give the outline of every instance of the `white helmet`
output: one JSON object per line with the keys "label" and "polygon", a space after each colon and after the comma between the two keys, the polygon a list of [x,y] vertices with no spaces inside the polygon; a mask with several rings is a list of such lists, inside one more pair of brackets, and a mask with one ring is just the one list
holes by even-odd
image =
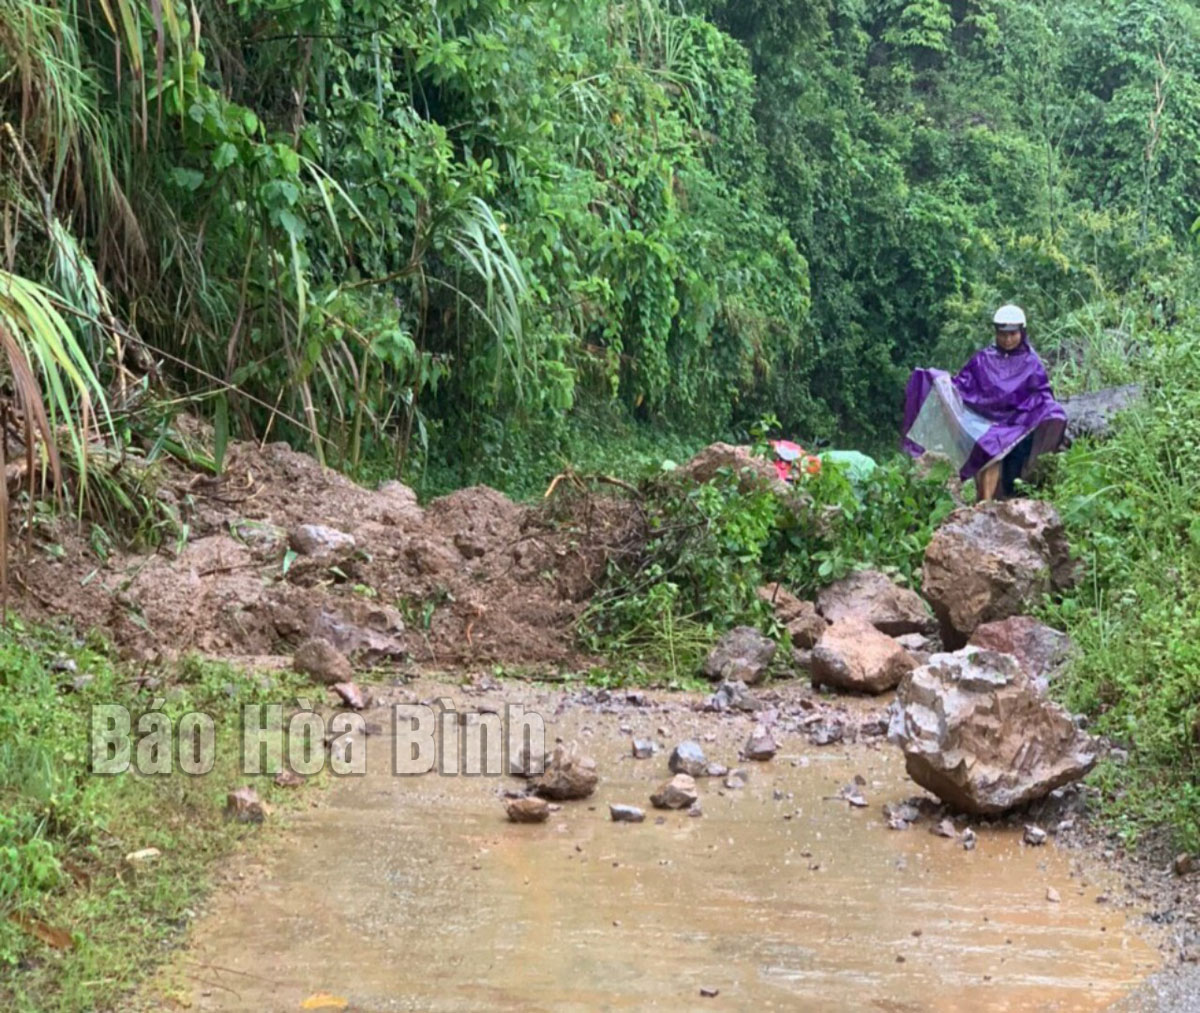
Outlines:
{"label": "white helmet", "polygon": [[993,320],[994,324],[998,327],[1010,328],[1019,327],[1024,328],[1026,324],[1026,318],[1022,308],[1013,304],[1006,304],[996,311]]}

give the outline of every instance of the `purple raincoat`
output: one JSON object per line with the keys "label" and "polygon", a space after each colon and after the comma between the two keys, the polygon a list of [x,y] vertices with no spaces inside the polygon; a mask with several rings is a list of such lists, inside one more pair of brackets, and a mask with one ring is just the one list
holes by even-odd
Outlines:
{"label": "purple raincoat", "polygon": [[990,464],[1004,457],[1031,432],[1035,436],[1026,468],[1043,452],[1056,450],[1061,445],[1066,425],[1066,413],[1054,399],[1044,366],[1026,338],[1009,353],[994,345],[979,351],[955,377],[936,369],[915,369],[906,388],[903,448],[914,457],[928,450],[948,455],[963,480],[970,478]]}

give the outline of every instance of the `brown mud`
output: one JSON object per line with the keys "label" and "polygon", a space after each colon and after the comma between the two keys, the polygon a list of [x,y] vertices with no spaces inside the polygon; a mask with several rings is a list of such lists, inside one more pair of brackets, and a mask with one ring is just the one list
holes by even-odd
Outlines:
{"label": "brown mud", "polygon": [[[219,480],[166,463],[157,494],[187,526],[185,545],[163,544],[156,553],[117,552],[103,560],[89,546],[85,531],[68,522],[39,535],[32,554],[15,562],[14,598],[22,613],[36,619],[70,618],[80,629],[101,628],[126,654],[147,659],[175,657],[188,652],[238,656],[286,653],[311,635],[324,635],[364,662],[408,660],[438,664],[502,661],[531,665],[571,665],[579,660],[572,630],[613,549],[628,540],[637,510],[621,499],[559,496],[547,507],[523,507],[485,486],[459,490],[421,508],[411,490],[396,482],[369,491],[283,444],[231,446]],[[323,558],[288,557],[288,534],[304,523],[328,526],[355,537],[354,549]]]}
{"label": "brown mud", "polygon": [[[240,867],[196,921],[189,945],[144,995],[141,1010],[285,1011],[325,993],[360,1011],[763,1009],[830,1011],[1088,1011],[1106,1009],[1159,965],[1158,953],[1136,932],[1137,910],[1117,904],[1118,883],[1096,858],[1055,844],[1023,845],[1019,823],[978,824],[975,848],[929,833],[936,811],[906,830],[889,830],[882,808],[914,795],[898,751],[861,735],[821,748],[797,731],[781,736],[781,751],[768,763],[741,762],[737,755],[753,725],[749,716],[701,714],[694,697],[650,695],[643,705],[582,703],[564,692],[486,683],[483,690],[420,683],[380,693],[381,703],[453,696],[460,711],[520,702],[546,715],[548,737],[575,741],[598,761],[602,783],[591,799],[565,803],[541,826],[507,823],[499,794],[523,783],[511,777],[394,776],[386,708],[368,714],[384,731],[367,739],[368,775],[338,779],[313,807],[300,810],[254,868]],[[667,775],[667,750],[687,736],[699,741],[709,760],[748,770],[745,789],[726,789],[721,778],[698,778],[703,816],[653,810],[647,796]],[[642,824],[617,824],[609,819],[608,803],[640,805],[648,814]],[[667,748],[648,761],[630,757],[630,737],[650,738]],[[785,716],[808,691],[785,687],[778,696]],[[868,728],[878,714],[852,704],[848,716]],[[838,796],[854,784],[867,805],[857,808]]]}

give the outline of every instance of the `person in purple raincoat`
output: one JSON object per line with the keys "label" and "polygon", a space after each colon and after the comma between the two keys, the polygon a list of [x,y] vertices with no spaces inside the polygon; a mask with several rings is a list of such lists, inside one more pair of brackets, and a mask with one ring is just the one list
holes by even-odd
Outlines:
{"label": "person in purple raincoat", "polygon": [[978,352],[955,377],[936,369],[915,369],[906,388],[903,448],[914,457],[931,450],[948,456],[963,479],[975,478],[978,500],[1012,497],[1016,480],[1022,477],[1040,454],[1059,449],[1065,437],[1066,413],[1054,398],[1044,365],[1029,343],[1024,312],[1014,304],[1001,307],[994,316],[995,344]]}

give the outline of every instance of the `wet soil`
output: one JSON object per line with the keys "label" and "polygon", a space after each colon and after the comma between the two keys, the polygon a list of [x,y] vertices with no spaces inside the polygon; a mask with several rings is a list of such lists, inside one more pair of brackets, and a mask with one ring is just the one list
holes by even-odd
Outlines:
{"label": "wet soil", "polygon": [[[161,464],[156,497],[175,517],[186,539],[169,538],[155,551],[96,551],[88,524],[42,520],[32,534],[32,550],[14,559],[13,597],[25,617],[45,621],[71,620],[80,629],[101,628],[126,655],[151,661],[196,652],[217,655],[285,654],[313,635],[325,636],[362,664],[408,660],[442,665],[499,661],[554,668],[581,664],[573,625],[612,556],[639,542],[637,507],[622,494],[595,496],[565,484],[544,504],[521,506],[486,486],[463,489],[421,507],[412,491],[396,481],[368,490],[283,444],[233,443],[221,478],[197,474],[170,460]],[[289,539],[300,525],[320,525],[353,536],[354,546],[320,557],[289,554]]]}
{"label": "wet soil", "polygon": [[[563,804],[544,825],[507,823],[500,795],[524,783],[511,777],[393,776],[387,710],[381,706],[367,716],[383,730],[367,739],[367,776],[337,779],[289,821],[260,863],[238,867],[195,924],[190,944],[145,994],[141,1008],[239,1011],[294,1010],[323,992],[360,1011],[735,1009],[917,1011],[1088,1011],[1109,1008],[1159,966],[1159,954],[1138,932],[1139,909],[1116,904],[1120,884],[1095,857],[1055,845],[1026,846],[1018,824],[977,825],[975,848],[928,832],[937,812],[904,830],[889,830],[882,808],[914,795],[898,752],[872,738],[852,735],[827,747],[814,746],[801,729],[782,735],[780,753],[766,763],[742,762],[737,755],[754,723],[749,716],[700,713],[695,697],[648,695],[640,707],[618,697],[596,706],[570,694],[518,684],[460,687],[425,682],[380,693],[380,704],[452,695],[459,710],[521,702],[546,716],[548,735],[576,742],[598,762],[602,783],[593,798]],[[667,776],[668,749],[687,736],[699,741],[709,760],[749,771],[745,789],[727,789],[720,778],[699,778],[702,816],[652,810],[647,797]],[[638,804],[648,812],[641,825],[610,821],[608,803]],[[652,738],[665,748],[650,760],[632,759],[630,738]],[[869,728],[879,705],[842,704],[843,714]],[[808,690],[778,690],[783,714]],[[838,797],[848,785],[865,799],[863,808]]]}

